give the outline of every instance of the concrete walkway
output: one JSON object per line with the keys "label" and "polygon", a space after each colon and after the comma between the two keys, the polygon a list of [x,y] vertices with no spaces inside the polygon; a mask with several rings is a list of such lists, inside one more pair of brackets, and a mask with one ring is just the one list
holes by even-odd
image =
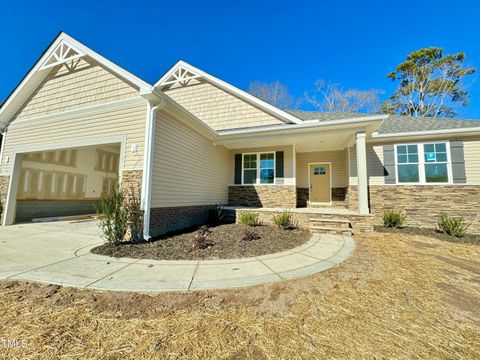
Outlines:
{"label": "concrete walkway", "polygon": [[90,253],[90,249],[101,243],[96,222],[80,222],[82,223],[60,222],[16,225],[7,227],[0,227],[0,279],[36,281],[76,287],[106,290],[154,292],[161,291],[179,291],[232,288],[268,283],[295,278],[323,271],[338,265],[351,255],[355,246],[353,239],[349,236],[329,235],[314,235],[305,245],[279,253],[242,259],[224,260],[177,261],[163,260],[145,260],[126,258],[114,258]]}

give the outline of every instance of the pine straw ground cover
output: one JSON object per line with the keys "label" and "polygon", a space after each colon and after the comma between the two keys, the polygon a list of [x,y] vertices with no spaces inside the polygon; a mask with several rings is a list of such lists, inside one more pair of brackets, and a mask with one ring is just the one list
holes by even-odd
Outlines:
{"label": "pine straw ground cover", "polygon": [[291,281],[237,290],[190,293],[170,293],[153,296],[131,293],[105,293],[22,283],[0,283],[0,339],[18,339],[27,341],[27,347],[14,349],[0,349],[3,358],[86,358],[119,359],[157,358],[260,359],[411,358],[479,359],[480,352],[480,246],[469,244],[456,244],[421,236],[377,233],[356,237],[357,247],[355,254],[339,267],[313,276]]}

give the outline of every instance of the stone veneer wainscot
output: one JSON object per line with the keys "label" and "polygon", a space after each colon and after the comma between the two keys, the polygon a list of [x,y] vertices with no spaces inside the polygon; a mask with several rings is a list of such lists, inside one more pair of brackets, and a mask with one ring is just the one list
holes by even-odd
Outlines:
{"label": "stone veneer wainscot", "polygon": [[234,185],[229,187],[229,192],[228,201],[229,205],[234,206],[257,207],[270,207],[295,208],[297,203],[297,195],[295,186],[281,185],[266,185],[262,186],[250,185]]}
{"label": "stone veneer wainscot", "polygon": [[3,214],[5,210],[7,196],[9,183],[10,176],[6,175],[6,176],[1,175],[3,176],[0,176],[0,220],[3,220]]}

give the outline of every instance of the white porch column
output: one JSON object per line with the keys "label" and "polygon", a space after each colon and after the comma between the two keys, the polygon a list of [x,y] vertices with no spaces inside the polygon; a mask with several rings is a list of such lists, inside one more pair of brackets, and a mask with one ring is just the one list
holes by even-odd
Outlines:
{"label": "white porch column", "polygon": [[292,145],[292,173],[293,171],[292,177],[293,181],[293,185],[296,186],[296,146],[294,145]]}
{"label": "white porch column", "polygon": [[366,135],[363,131],[362,133],[356,133],[356,155],[357,165],[358,187],[358,208],[360,214],[369,214],[368,197],[367,172],[366,147]]}

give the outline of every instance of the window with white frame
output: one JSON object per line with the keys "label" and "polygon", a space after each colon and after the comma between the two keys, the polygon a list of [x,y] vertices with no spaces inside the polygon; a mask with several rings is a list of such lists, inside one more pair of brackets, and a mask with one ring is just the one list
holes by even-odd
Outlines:
{"label": "window with white frame", "polygon": [[272,151],[267,153],[260,153],[242,154],[242,184],[273,184],[275,180],[275,155]]}
{"label": "window with white frame", "polygon": [[397,179],[397,183],[423,183],[427,184],[442,183],[449,183],[451,178],[451,165],[449,161],[448,146],[448,142],[433,142],[429,143],[407,144],[400,144],[396,145],[396,157]]}

